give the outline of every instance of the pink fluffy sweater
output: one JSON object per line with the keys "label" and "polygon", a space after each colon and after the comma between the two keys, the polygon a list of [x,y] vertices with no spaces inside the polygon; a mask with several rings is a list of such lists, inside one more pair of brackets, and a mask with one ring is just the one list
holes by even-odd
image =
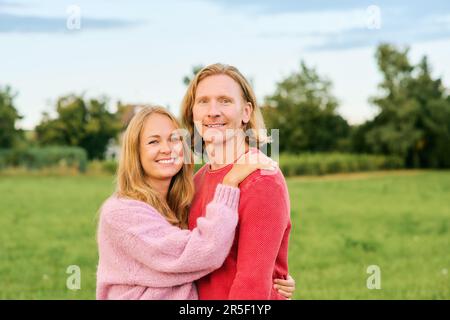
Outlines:
{"label": "pink fluffy sweater", "polygon": [[206,216],[198,219],[196,228],[191,231],[172,226],[156,209],[144,202],[112,196],[102,205],[98,230],[99,264],[98,262],[96,297],[100,299],[198,299],[197,291],[193,281],[221,267],[231,248],[238,219],[237,209],[240,193],[239,189],[219,184],[217,187],[213,200],[208,204]]}

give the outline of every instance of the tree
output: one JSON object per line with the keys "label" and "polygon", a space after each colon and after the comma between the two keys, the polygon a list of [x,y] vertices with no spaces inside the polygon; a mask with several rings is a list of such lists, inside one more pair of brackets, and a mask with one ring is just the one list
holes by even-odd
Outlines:
{"label": "tree", "polygon": [[286,151],[296,153],[303,151],[329,151],[338,149],[342,147],[349,134],[349,125],[336,111],[338,104],[337,100],[331,93],[331,82],[321,78],[313,68],[308,68],[305,63],[301,61],[300,70],[292,74],[278,84],[275,93],[265,98],[265,106],[262,110],[268,128],[279,129],[280,151]]}
{"label": "tree", "polygon": [[192,69],[191,74],[187,75],[183,78],[183,83],[187,86],[189,85],[192,80],[199,71],[203,69],[204,66],[202,65],[194,65]]}
{"label": "tree", "polygon": [[107,111],[107,98],[91,99],[86,102],[82,96],[68,95],[58,99],[56,109],[58,116],[52,120],[48,114],[44,114],[43,119],[39,125],[35,128],[38,141],[42,145],[48,144],[78,146],[83,148],[87,151],[89,159],[103,159],[108,144],[111,139],[115,138],[122,128],[122,125],[118,115]]}
{"label": "tree", "polygon": [[13,101],[16,95],[9,86],[4,87],[0,87],[0,148],[11,148],[17,145],[17,144],[23,137],[23,131],[16,128],[16,121],[22,119],[15,107]]}
{"label": "tree", "polygon": [[378,66],[384,78],[379,86],[381,93],[371,99],[372,103],[379,108],[379,112],[373,120],[361,127],[358,135],[359,147],[374,153],[380,153],[401,156],[409,167],[450,167],[450,161],[446,153],[450,146],[450,100],[447,89],[442,85],[441,79],[433,79],[427,58],[423,57],[418,65],[412,65],[408,58],[408,48],[400,50],[390,44],[382,44],[377,48],[376,55]]}

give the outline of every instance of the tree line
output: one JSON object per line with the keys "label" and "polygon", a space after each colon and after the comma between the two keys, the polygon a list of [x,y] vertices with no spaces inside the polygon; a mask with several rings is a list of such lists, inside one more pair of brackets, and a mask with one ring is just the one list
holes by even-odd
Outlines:
{"label": "tree line", "polygon": [[[370,103],[377,108],[377,116],[359,125],[351,125],[336,111],[340,104],[332,92],[332,83],[302,61],[298,69],[278,83],[274,92],[263,99],[262,110],[268,128],[279,128],[280,151],[293,154],[309,152],[344,152],[387,155],[402,157],[408,167],[437,168],[450,168],[450,158],[446,155],[450,147],[450,100],[449,89],[444,86],[441,78],[433,78],[426,55],[418,64],[413,64],[408,57],[409,48],[399,48],[389,44],[381,44],[376,48],[375,57],[378,68],[382,76],[378,95],[369,98]],[[33,141],[37,146],[54,145],[77,146],[86,150],[89,159],[103,159],[108,143],[121,132],[126,124],[123,120],[126,112],[126,106],[119,103],[116,112],[108,111],[108,97],[88,99],[81,95],[70,94],[59,98],[55,105],[56,116],[52,117],[44,112],[41,122],[35,128],[33,138],[25,137],[24,131],[16,128],[16,122],[22,118],[14,105],[15,94],[10,87],[0,87],[0,149],[13,148]],[[194,66],[192,74],[184,77],[183,81],[186,85],[202,66]]]}

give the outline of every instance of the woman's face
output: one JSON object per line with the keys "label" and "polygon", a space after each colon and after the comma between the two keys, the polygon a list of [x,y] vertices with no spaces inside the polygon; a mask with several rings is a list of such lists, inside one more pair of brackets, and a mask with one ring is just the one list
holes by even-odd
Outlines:
{"label": "woman's face", "polygon": [[157,180],[165,180],[170,179],[180,171],[183,165],[183,145],[181,137],[177,130],[177,128],[170,118],[163,114],[153,113],[145,120],[143,128],[140,134],[140,160],[147,178]]}

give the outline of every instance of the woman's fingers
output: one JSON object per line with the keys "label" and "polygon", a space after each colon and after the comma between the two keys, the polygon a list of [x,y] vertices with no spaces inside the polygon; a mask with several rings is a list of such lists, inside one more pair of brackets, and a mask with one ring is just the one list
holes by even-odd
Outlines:
{"label": "woman's fingers", "polygon": [[275,171],[278,167],[278,163],[265,155],[260,153],[247,153],[239,158],[235,164],[247,166],[246,167],[248,171],[249,169],[251,173],[252,172],[257,169],[271,171]]}
{"label": "woman's fingers", "polygon": [[275,170],[276,168],[276,166],[272,164],[268,163],[270,164],[260,164],[256,165],[257,170],[258,169],[269,170]]}
{"label": "woman's fingers", "polygon": [[288,275],[286,280],[282,279],[275,279],[274,282],[274,287],[278,292],[289,300],[290,300],[295,290],[295,280],[289,275]]}
{"label": "woman's fingers", "polygon": [[277,284],[276,287],[276,289],[280,289],[284,291],[293,292],[295,291],[295,287],[294,287],[290,285],[283,285]]}
{"label": "woman's fingers", "polygon": [[295,286],[295,281],[289,273],[287,276],[287,279],[282,279],[280,278],[274,279],[274,283],[286,285],[292,284],[291,285]]}
{"label": "woman's fingers", "polygon": [[293,293],[295,291],[295,287],[289,286],[279,285],[275,285],[275,287],[277,290],[281,290],[286,292]]}
{"label": "woman's fingers", "polygon": [[295,290],[295,280],[289,275],[287,279],[286,280],[282,279],[275,279],[274,281],[276,290],[277,289],[279,289],[290,292],[294,292]]}
{"label": "woman's fingers", "polygon": [[247,153],[239,158],[236,163],[241,164],[263,164],[270,163],[274,162],[271,158],[261,153]]}
{"label": "woman's fingers", "polygon": [[282,286],[287,286],[292,287],[292,283],[295,287],[295,281],[294,283],[293,279],[286,279],[288,280],[281,279],[276,279],[275,278],[274,283]]}
{"label": "woman's fingers", "polygon": [[280,290],[278,290],[279,293],[286,298],[290,299],[291,297],[292,299],[292,293]]}
{"label": "woman's fingers", "polygon": [[286,291],[279,289],[276,291],[281,295],[288,299],[292,298],[292,292]]}

